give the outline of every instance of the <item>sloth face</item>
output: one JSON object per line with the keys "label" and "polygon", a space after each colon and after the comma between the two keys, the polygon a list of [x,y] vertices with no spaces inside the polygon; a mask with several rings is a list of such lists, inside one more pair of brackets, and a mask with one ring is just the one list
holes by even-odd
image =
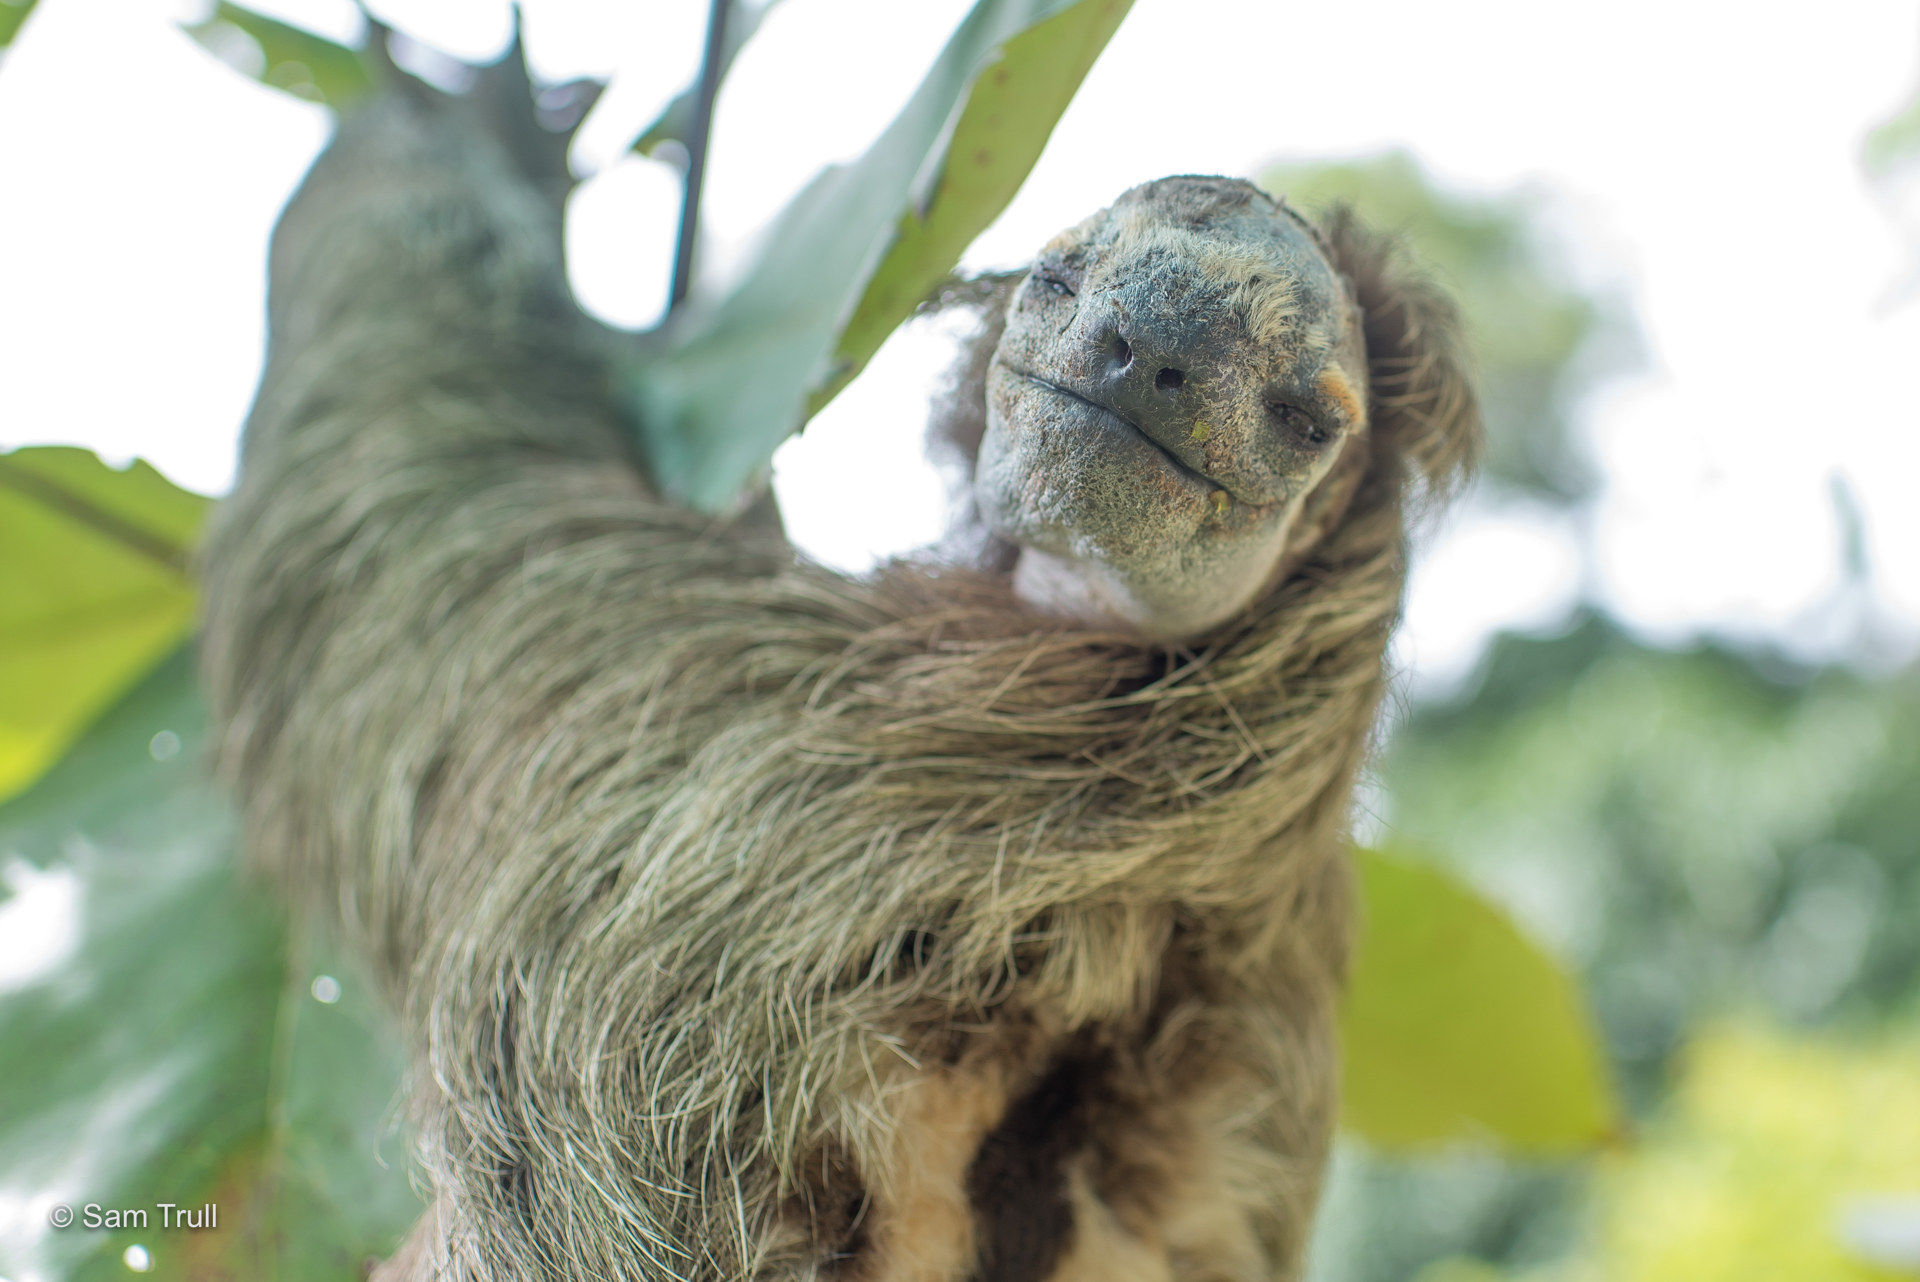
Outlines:
{"label": "sloth face", "polygon": [[1151,639],[1178,641],[1231,617],[1273,584],[1291,525],[1307,498],[1367,424],[1366,364],[1358,312],[1344,283],[1299,220],[1249,184],[1225,178],[1170,178],[1139,187],[1045,247],[1011,301],[1007,327],[988,370],[986,426],[975,475],[976,499],[989,528],[1023,549],[1014,578],[1020,594],[1042,610],[1128,625]]}

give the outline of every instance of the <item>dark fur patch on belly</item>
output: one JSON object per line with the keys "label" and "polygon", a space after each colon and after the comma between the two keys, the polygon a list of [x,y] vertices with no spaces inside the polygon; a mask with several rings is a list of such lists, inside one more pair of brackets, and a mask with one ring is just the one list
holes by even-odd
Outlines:
{"label": "dark fur patch on belly", "polygon": [[966,1185],[976,1228],[979,1259],[975,1282],[1044,1282],[1072,1243],[1075,1226],[1067,1184],[1068,1164],[1089,1145],[1093,1101],[1111,1067],[1105,1055],[1078,1054],[1060,1057],[1033,1088],[1010,1106],[1000,1124],[985,1137],[969,1169]]}

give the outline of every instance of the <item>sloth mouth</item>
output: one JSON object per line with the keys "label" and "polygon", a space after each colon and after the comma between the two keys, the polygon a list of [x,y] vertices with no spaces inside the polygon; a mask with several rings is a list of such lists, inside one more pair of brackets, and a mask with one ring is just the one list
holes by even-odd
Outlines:
{"label": "sloth mouth", "polygon": [[1205,487],[1208,492],[1225,489],[1222,483],[1186,465],[1136,424],[1115,410],[1071,389],[1011,366],[1005,366],[1008,372],[1034,385],[1067,399],[1080,403],[1095,412],[1123,426],[1155,450],[1177,475],[1186,480]]}

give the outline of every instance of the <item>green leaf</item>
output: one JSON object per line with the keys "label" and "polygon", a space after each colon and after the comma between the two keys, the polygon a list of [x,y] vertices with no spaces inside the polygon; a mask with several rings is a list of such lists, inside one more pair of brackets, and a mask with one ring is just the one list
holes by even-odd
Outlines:
{"label": "green leaf", "polygon": [[8,46],[14,39],[34,7],[36,0],[0,0],[0,49]]}
{"label": "green leaf", "polygon": [[211,501],[175,487],[144,461],[117,472],[83,449],[41,446],[0,455],[0,801],[21,792],[50,767],[84,728],[183,641],[193,627],[196,595],[186,572],[187,549]]}
{"label": "green leaf", "polygon": [[1132,0],[1114,0],[1108,3],[1079,3],[1007,43],[1003,57],[977,79],[951,139],[930,201],[901,215],[889,250],[842,333],[834,357],[834,375],[811,394],[806,414],[815,414],[862,370],[886,339],[948,275],[966,249],[1012,199],[1038,159],[1056,123],[1129,8]]}
{"label": "green leaf", "polygon": [[[697,77],[695,83],[672,99],[654,121],[646,127],[630,146],[630,150],[641,155],[651,155],[660,144],[669,140],[685,144],[690,131],[698,95]],[[756,4],[732,0],[722,41],[720,75],[722,83],[738,54],[779,0],[757,0]]]}
{"label": "green leaf", "polygon": [[[280,912],[237,874],[233,856],[234,817],[199,760],[207,723],[189,652],[181,651],[97,725],[38,787],[0,808],[0,855],[78,878],[82,906],[77,945],[48,975],[0,996],[0,1187],[28,1199],[27,1213],[0,1227],[0,1276],[71,1280],[126,1276],[121,1254],[137,1243],[149,1251],[155,1276],[358,1280],[366,1260],[390,1252],[420,1208],[404,1176],[404,1144],[383,1132],[399,1078],[397,1057],[367,984],[337,959],[290,936]],[[146,1228],[51,1229],[47,1211],[62,1203],[82,1217],[86,1204],[146,1211]],[[160,1203],[218,1206],[218,1228],[185,1232],[160,1228]],[[339,1002],[325,1006],[310,995],[313,976],[323,968],[343,986]],[[161,731],[172,733],[180,749],[154,751]]]}
{"label": "green leaf", "polygon": [[371,92],[375,82],[360,53],[313,33],[221,0],[210,19],[194,24],[183,24],[183,29],[218,58],[260,82],[301,98],[337,108]]}
{"label": "green leaf", "polygon": [[1364,849],[1355,851],[1364,907],[1363,926],[1341,1022],[1345,1060],[1342,1125],[1380,1147],[1417,1148],[1478,1137],[1527,1154],[1573,1153],[1602,1144],[1618,1134],[1618,1114],[1594,1028],[1572,980],[1544,952],[1524,938],[1506,916],[1433,864]]}
{"label": "green leaf", "polygon": [[1129,8],[1130,0],[978,0],[900,115],[858,161],[824,170],[775,218],[754,266],[728,294],[712,302],[693,301],[675,313],[627,378],[626,392],[654,478],[673,496],[711,513],[728,509],[786,436],[853,376],[894,325],[909,315],[929,287],[950,271],[968,241],[998,213],[1026,175],[1085,72]]}

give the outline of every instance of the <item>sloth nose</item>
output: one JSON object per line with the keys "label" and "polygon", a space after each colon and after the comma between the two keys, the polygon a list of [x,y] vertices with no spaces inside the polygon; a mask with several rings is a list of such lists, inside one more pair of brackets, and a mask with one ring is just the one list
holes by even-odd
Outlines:
{"label": "sloth nose", "polygon": [[1188,443],[1209,382],[1204,352],[1205,328],[1200,319],[1174,315],[1142,320],[1147,308],[1120,306],[1110,308],[1091,325],[1094,382],[1100,399],[1169,449]]}

